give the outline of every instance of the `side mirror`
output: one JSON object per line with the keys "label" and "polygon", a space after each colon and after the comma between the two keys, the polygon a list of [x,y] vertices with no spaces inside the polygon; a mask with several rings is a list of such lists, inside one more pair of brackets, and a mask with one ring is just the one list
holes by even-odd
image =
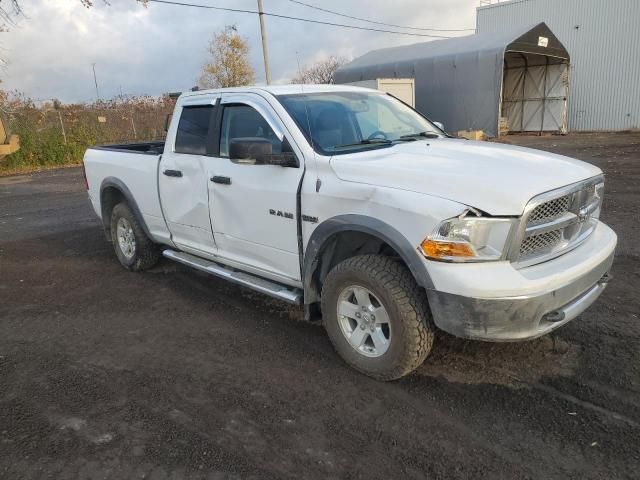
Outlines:
{"label": "side mirror", "polygon": [[265,157],[272,154],[272,143],[266,139],[258,137],[241,137],[231,139],[229,145],[229,156],[230,160],[251,161],[255,163],[261,163]]}
{"label": "side mirror", "polygon": [[444,131],[444,126],[442,122],[435,121],[433,122],[432,122],[436,127],[443,131]]}
{"label": "side mirror", "polygon": [[269,140],[259,137],[244,137],[231,139],[229,145],[229,158],[243,163],[250,163],[256,165],[275,165],[285,167],[298,167],[298,163],[294,153],[286,150],[290,150],[286,141],[283,145],[282,153],[274,154],[272,144]]}

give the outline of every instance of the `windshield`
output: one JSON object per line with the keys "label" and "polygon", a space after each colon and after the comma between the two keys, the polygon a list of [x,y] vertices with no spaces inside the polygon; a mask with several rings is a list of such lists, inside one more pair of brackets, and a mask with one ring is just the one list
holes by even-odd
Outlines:
{"label": "windshield", "polygon": [[381,148],[401,142],[414,141],[425,138],[434,138],[445,134],[425,118],[409,107],[391,96],[378,92],[331,92],[279,95],[278,98],[288,112],[294,119],[308,140],[312,140],[313,147],[321,154],[330,155],[349,153],[366,149]]}

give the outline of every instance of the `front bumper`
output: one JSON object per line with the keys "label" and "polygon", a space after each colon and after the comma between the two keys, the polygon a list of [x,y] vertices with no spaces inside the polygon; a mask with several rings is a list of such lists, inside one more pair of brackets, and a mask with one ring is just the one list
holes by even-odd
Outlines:
{"label": "front bumper", "polygon": [[[557,285],[553,284],[552,278],[561,276],[562,269],[547,279],[549,288],[542,291],[528,292],[521,295],[514,295],[483,298],[438,290],[428,290],[427,292],[434,321],[438,327],[447,332],[460,337],[478,340],[493,341],[515,341],[532,339],[544,335],[574,319],[593,303],[604,290],[609,280],[609,271],[613,262],[615,245],[615,233],[606,245],[600,244],[600,254],[596,262],[594,256],[584,258],[584,254],[590,251],[586,247],[583,252],[571,252],[564,255],[584,259],[582,263],[589,263],[589,269],[582,268],[582,273]],[[485,283],[485,287],[492,283],[490,276]],[[565,258],[560,262],[565,263],[570,258]]]}

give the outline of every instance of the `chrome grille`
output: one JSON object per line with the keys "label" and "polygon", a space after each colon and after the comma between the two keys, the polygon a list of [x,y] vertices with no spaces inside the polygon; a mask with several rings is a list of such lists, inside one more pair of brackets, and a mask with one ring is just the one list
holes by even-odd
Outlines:
{"label": "chrome grille", "polygon": [[535,197],[526,208],[520,231],[515,240],[512,258],[518,266],[526,266],[542,262],[559,255],[578,245],[591,234],[597,223],[602,200],[602,195],[604,186],[602,177],[594,177],[593,179],[566,187]]}
{"label": "chrome grille", "polygon": [[551,249],[558,245],[562,240],[562,230],[554,230],[552,231],[543,233],[525,238],[520,247],[520,256],[526,256],[533,252],[537,252],[541,250],[546,250]]}
{"label": "chrome grille", "polygon": [[528,222],[530,224],[537,224],[546,222],[562,215],[568,211],[570,202],[571,195],[565,195],[565,196],[543,203],[534,208],[529,217]]}

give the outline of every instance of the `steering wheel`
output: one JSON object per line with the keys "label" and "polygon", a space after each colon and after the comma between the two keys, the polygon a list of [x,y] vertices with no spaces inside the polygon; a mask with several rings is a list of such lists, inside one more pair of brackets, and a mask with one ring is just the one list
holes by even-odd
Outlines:
{"label": "steering wheel", "polygon": [[375,131],[367,137],[367,140],[371,140],[375,138],[382,137],[382,139],[387,140],[388,140],[386,133],[380,130],[377,130]]}

